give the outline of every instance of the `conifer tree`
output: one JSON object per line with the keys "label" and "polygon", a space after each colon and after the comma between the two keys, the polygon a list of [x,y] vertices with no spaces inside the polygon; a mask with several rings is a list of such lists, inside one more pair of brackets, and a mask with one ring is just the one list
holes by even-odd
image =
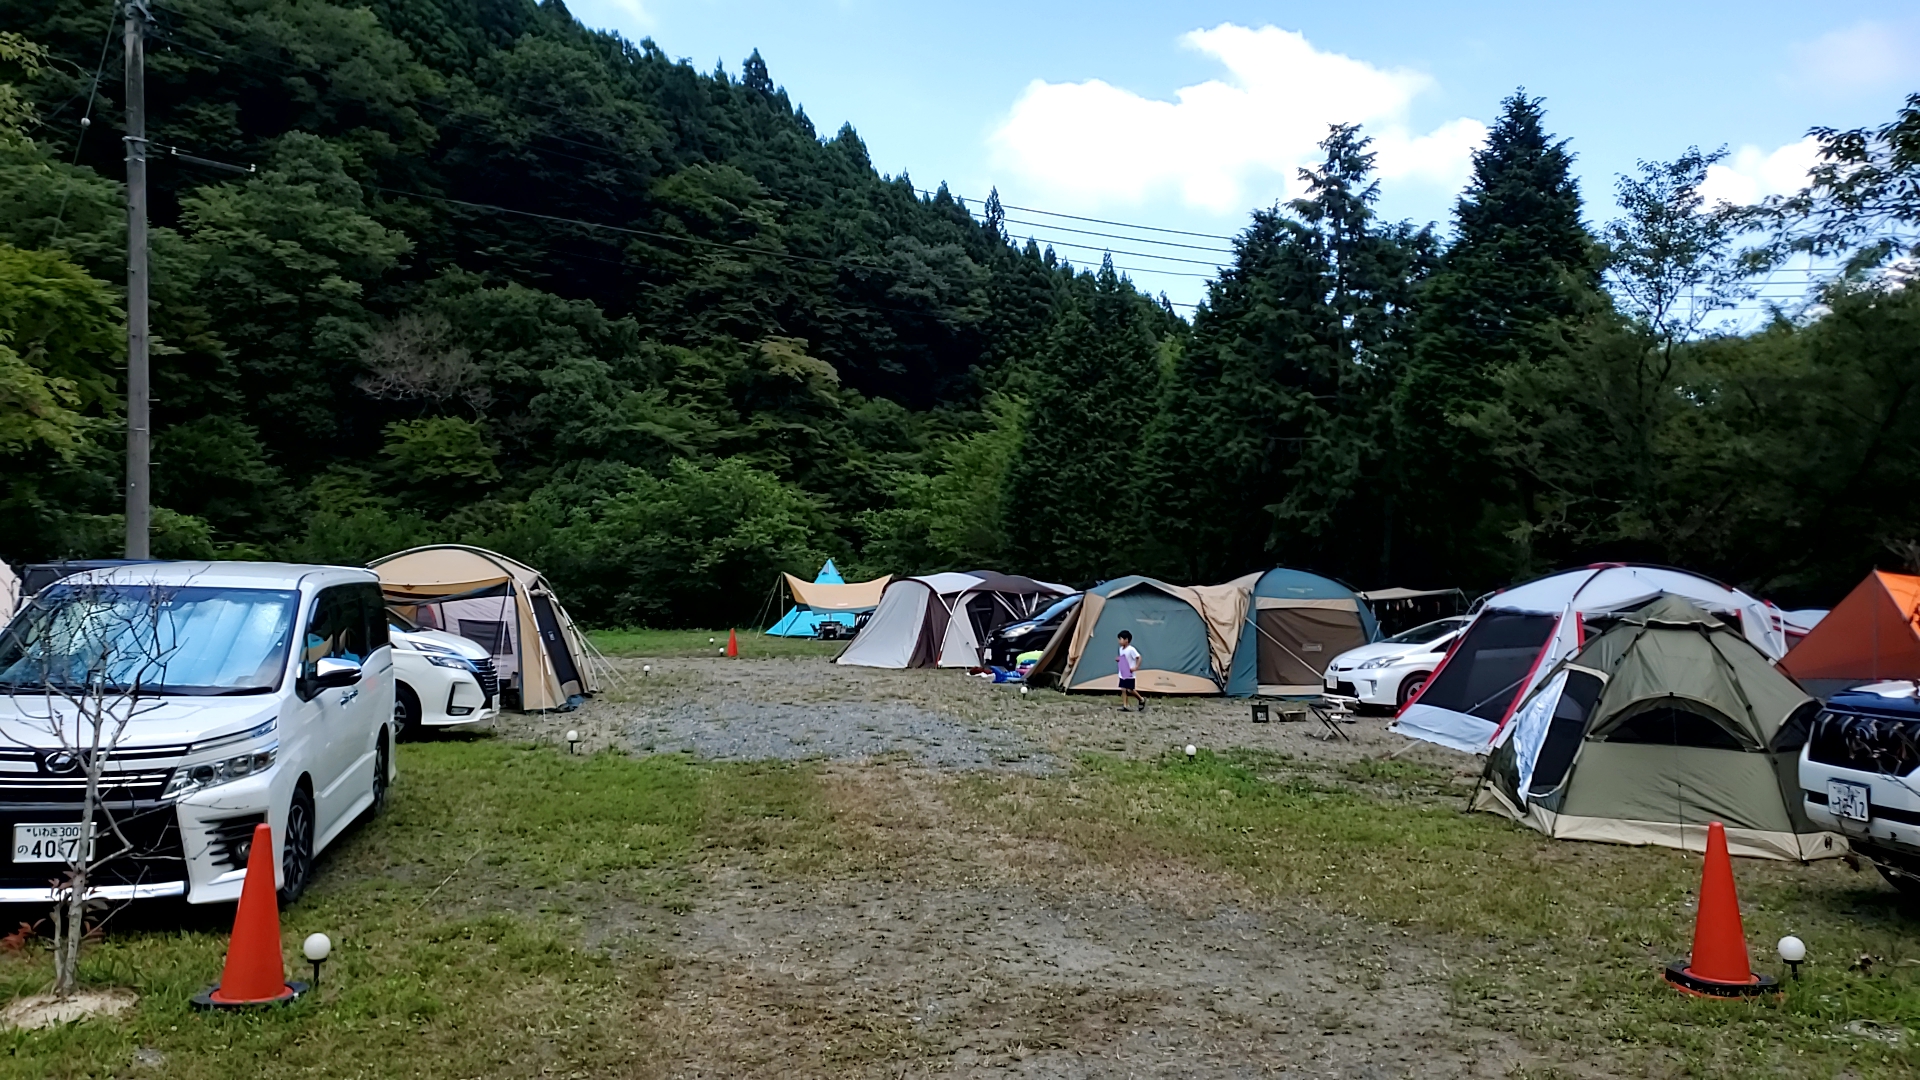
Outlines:
{"label": "conifer tree", "polygon": [[1529,569],[1527,553],[1506,537],[1529,497],[1525,483],[1506,475],[1495,449],[1458,422],[1496,397],[1496,373],[1513,364],[1537,364],[1563,350],[1581,323],[1608,308],[1600,286],[1601,260],[1596,242],[1581,220],[1581,197],[1571,171],[1573,155],[1545,129],[1541,100],[1519,91],[1508,97],[1484,147],[1475,153],[1472,178],[1454,209],[1456,236],[1421,293],[1417,344],[1406,376],[1397,388],[1394,409],[1404,513],[1400,515],[1415,549],[1399,566],[1414,577],[1506,578]]}
{"label": "conifer tree", "polygon": [[1108,258],[1096,275],[1079,277],[1068,287],[1027,384],[1030,398],[1019,457],[1010,473],[1007,504],[1016,564],[1028,572],[1084,583],[1130,570],[1137,542],[1142,439],[1160,393],[1158,345],[1147,324],[1148,306],[1128,282],[1118,277]]}
{"label": "conifer tree", "polygon": [[1425,269],[1432,237],[1407,225],[1380,226],[1370,206],[1377,197],[1368,142],[1354,125],[1335,125],[1321,145],[1326,156],[1318,167],[1301,172],[1308,193],[1285,208],[1259,212],[1236,244],[1236,260],[1210,291],[1208,306],[1197,315],[1192,344],[1180,357],[1150,456],[1157,470],[1156,494],[1182,523],[1158,549],[1156,562],[1166,573],[1212,581],[1290,557],[1359,577],[1377,573],[1386,492],[1375,480],[1390,446],[1386,414],[1392,385],[1404,366],[1412,284]]}

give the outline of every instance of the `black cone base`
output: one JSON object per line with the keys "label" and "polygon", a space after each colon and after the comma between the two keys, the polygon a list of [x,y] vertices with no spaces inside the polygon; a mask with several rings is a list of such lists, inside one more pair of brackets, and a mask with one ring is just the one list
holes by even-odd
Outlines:
{"label": "black cone base", "polygon": [[1769,976],[1756,974],[1752,983],[1731,983],[1708,979],[1692,973],[1685,961],[1676,961],[1665,968],[1664,976],[1676,989],[1698,996],[1728,999],[1768,995],[1780,992],[1776,980]]}
{"label": "black cone base", "polygon": [[306,992],[310,988],[306,982],[290,981],[285,985],[285,992],[273,998],[253,1001],[235,1001],[219,1000],[214,997],[218,990],[218,986],[211,987],[190,999],[193,1006],[199,1009],[244,1009],[286,1004],[291,1002]]}

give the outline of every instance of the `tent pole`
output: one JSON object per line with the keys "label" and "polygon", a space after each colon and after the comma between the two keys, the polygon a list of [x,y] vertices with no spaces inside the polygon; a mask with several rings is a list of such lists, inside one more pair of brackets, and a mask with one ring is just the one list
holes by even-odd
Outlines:
{"label": "tent pole", "polygon": [[1490,776],[1492,757],[1490,751],[1485,757],[1485,763],[1464,807],[1462,812],[1471,813],[1479,793],[1486,783]]}

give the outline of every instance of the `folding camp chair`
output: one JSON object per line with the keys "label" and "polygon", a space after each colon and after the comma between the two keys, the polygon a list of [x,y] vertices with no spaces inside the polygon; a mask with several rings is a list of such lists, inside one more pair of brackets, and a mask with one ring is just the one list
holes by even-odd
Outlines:
{"label": "folding camp chair", "polygon": [[1358,704],[1358,699],[1336,695],[1323,695],[1319,701],[1309,702],[1307,707],[1313,716],[1319,720],[1329,733],[1320,737],[1329,740],[1336,736],[1345,741],[1352,741],[1340,725],[1353,722],[1356,714],[1353,707]]}

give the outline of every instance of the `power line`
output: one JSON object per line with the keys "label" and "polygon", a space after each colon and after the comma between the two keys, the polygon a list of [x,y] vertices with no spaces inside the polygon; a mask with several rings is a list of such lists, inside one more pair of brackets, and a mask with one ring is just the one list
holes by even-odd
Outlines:
{"label": "power line", "polygon": [[1233,249],[1187,244],[1171,241],[1156,240],[1148,237],[1135,237],[1074,228],[1047,223],[1023,221],[1009,218],[1003,223],[1011,225],[1019,225],[1075,234],[1122,240],[1130,242],[1228,254],[1237,254]]}
{"label": "power line", "polygon": [[[828,258],[747,246],[584,220],[446,197],[406,191],[367,184],[368,189],[391,195],[513,215],[580,227],[656,239],[688,243],[738,254],[752,254],[787,260],[840,267],[847,266],[892,274],[897,272],[897,268],[882,264],[859,261],[842,256]],[[1117,266],[1116,270],[1186,277],[1207,278],[1211,275]]]}
{"label": "power line", "polygon": [[1098,251],[1130,257],[1137,257],[1220,268],[1222,264],[1215,262],[1144,252],[1118,250],[1110,247],[1053,240],[1048,240],[1049,246],[1073,248]]}
{"label": "power line", "polygon": [[62,190],[51,235],[52,239],[57,240],[63,225],[65,207],[68,202],[74,175],[77,170],[86,135],[91,123],[91,113],[104,70],[105,61],[109,53],[118,12],[117,7],[110,7],[102,47],[96,69],[88,89],[87,98],[80,121],[80,135],[76,137],[74,152]]}
{"label": "power line", "polygon": [[[1169,234],[1221,240],[1232,242],[1238,239],[1233,236],[1167,228],[1084,216],[1016,205],[1002,202],[1002,208],[1011,210],[1110,226]],[[938,195],[937,191],[915,188],[916,192],[930,196]],[[958,199],[964,198],[948,189],[948,196]],[[984,204],[982,200],[972,200]]]}

